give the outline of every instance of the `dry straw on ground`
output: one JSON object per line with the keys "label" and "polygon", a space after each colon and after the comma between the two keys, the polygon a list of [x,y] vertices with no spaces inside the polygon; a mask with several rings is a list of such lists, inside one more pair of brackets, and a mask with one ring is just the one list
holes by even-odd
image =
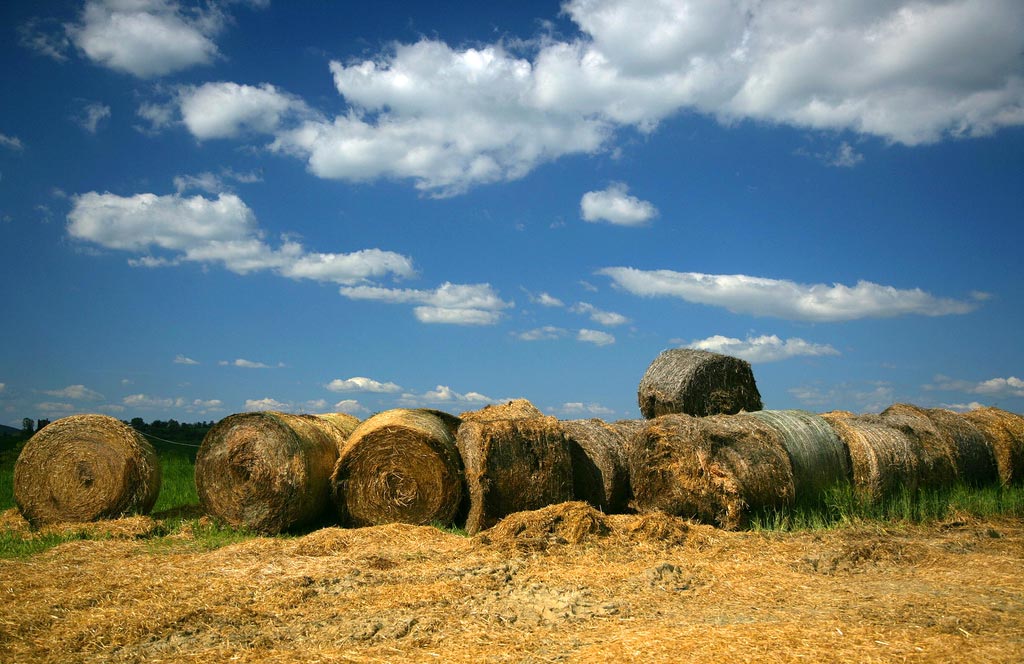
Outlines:
{"label": "dry straw on ground", "polygon": [[970,411],[962,415],[977,427],[986,438],[993,450],[1001,483],[1007,485],[1024,483],[1024,417],[997,408],[985,407]]}
{"label": "dry straw on ground", "polygon": [[573,482],[573,493],[576,499],[584,501],[608,513],[619,513],[625,511],[631,496],[627,461],[625,450],[626,441],[622,431],[626,427],[617,427],[597,419],[565,421],[561,423],[567,438],[572,462]]}
{"label": "dry straw on ground", "polygon": [[958,480],[972,486],[986,486],[997,484],[999,480],[998,469],[991,445],[979,429],[970,421],[958,414],[944,409],[932,408],[924,411],[927,415],[950,440]]}
{"label": "dry straw on ground", "polygon": [[530,417],[519,419],[484,421],[464,421],[458,430],[457,445],[464,463],[469,502],[466,530],[473,534],[490,527],[503,517],[518,511],[535,509],[572,499],[572,467],[566,438],[558,421],[552,417]]}
{"label": "dry straw on ground", "polygon": [[703,416],[761,410],[762,403],[749,362],[737,358],[695,349],[680,348],[665,350],[650,364],[640,382],[638,390],[638,400],[641,413],[648,419],[662,415],[679,413],[697,416]]}
{"label": "dry straw on ground", "polygon": [[342,449],[331,482],[333,499],[343,525],[363,526],[397,522],[416,524],[451,524],[459,514],[464,498],[462,463],[454,441],[459,419],[438,411],[393,409],[378,414],[366,420],[355,429]]}
{"label": "dry straw on ground", "polygon": [[218,422],[206,435],[196,457],[195,480],[200,502],[208,514],[231,525],[267,534],[274,534],[318,521],[326,516],[330,504],[329,481],[338,457],[338,450],[344,441],[343,434],[336,426],[315,415],[294,415],[275,412],[257,412],[232,415]]}
{"label": "dry straw on ground", "polygon": [[918,487],[925,489],[942,489],[951,487],[956,481],[957,476],[954,458],[953,443],[945,432],[941,431],[922,409],[908,404],[894,404],[878,415],[863,415],[861,419],[890,426],[906,434],[915,446],[920,459]]}
{"label": "dry straw on ground", "polygon": [[849,454],[846,447],[826,421],[818,415],[802,410],[764,410],[750,414],[777,430],[792,464],[797,500],[804,498],[815,499],[831,487],[849,483],[851,475]]}
{"label": "dry straw on ground", "polygon": [[848,449],[851,461],[854,486],[860,496],[870,502],[878,502],[897,495],[904,490],[914,493],[917,489],[921,462],[920,447],[902,431],[878,421],[856,417],[842,411],[827,413],[822,415]]}
{"label": "dry straw on ground", "polygon": [[515,399],[503,404],[486,406],[480,410],[463,412],[459,417],[464,422],[474,421],[479,422],[540,417],[544,417],[543,413],[527,399]]}
{"label": "dry straw on ground", "polygon": [[727,529],[735,529],[747,526],[751,509],[784,507],[793,505],[795,492],[792,467],[778,432],[762,421],[749,415],[721,416],[698,418],[682,415],[667,415],[652,420],[645,429],[632,438],[628,452],[635,508],[640,511],[659,510],[672,515],[695,519]]}
{"label": "dry straw on ground", "polygon": [[43,428],[26,443],[16,462],[14,472],[14,496],[19,509],[33,527],[60,522],[84,522],[150,512],[156,500],[161,486],[159,460],[152,446],[137,432],[119,420],[104,415],[86,414],[62,418]]}

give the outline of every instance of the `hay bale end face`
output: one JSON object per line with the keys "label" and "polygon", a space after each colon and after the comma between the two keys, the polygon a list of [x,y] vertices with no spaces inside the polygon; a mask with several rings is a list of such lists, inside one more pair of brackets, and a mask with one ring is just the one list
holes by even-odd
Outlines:
{"label": "hay bale end face", "polygon": [[625,451],[626,440],[620,428],[597,419],[565,421],[561,423],[568,443],[572,464],[574,497],[602,510],[606,513],[620,513],[626,510],[630,497],[630,486],[627,461]]}
{"label": "hay bale end face", "polygon": [[363,526],[398,522],[421,525],[434,523],[451,524],[460,512],[464,496],[462,464],[455,442],[456,418],[438,411],[395,409],[380,413],[364,421],[351,435],[342,449],[331,480],[331,492],[340,520],[344,525]]}
{"label": "hay bale end face", "polygon": [[201,505],[208,514],[229,524],[265,534],[274,534],[316,522],[327,514],[330,503],[329,483],[344,438],[337,427],[314,415],[295,415],[276,412],[255,412],[232,415],[218,422],[206,435],[196,457],[195,479]]}
{"label": "hay bale end face", "polygon": [[983,407],[966,413],[962,416],[975,425],[986,438],[993,451],[1001,483],[1006,486],[1024,483],[1024,417],[994,407]]}
{"label": "hay bale end face", "polygon": [[793,505],[795,493],[792,465],[778,433],[764,422],[749,415],[721,416],[698,418],[682,415],[668,415],[654,419],[631,440],[628,452],[634,506],[639,512],[661,511],[670,515],[696,519],[726,529],[738,529],[748,525],[751,511],[762,508],[781,508]]}
{"label": "hay bale end face", "polygon": [[851,475],[849,453],[828,422],[818,415],[803,410],[763,410],[750,414],[772,427],[778,432],[792,464],[797,501],[803,498],[814,500],[831,487],[850,482]]}
{"label": "hay bale end face", "polygon": [[572,466],[566,438],[558,421],[551,416],[515,419],[486,421],[464,421],[458,430],[457,445],[464,464],[469,503],[466,530],[472,535],[492,526],[503,517],[515,512],[536,509],[572,500]]}
{"label": "hay bale end face", "polygon": [[918,486],[920,467],[922,463],[920,456],[921,448],[902,431],[880,421],[834,413],[827,413],[822,415],[848,449],[854,486],[858,494],[868,502],[875,503],[899,495],[901,491],[916,492]]}
{"label": "hay bale end face", "polygon": [[641,413],[648,419],[668,414],[685,414],[699,417],[720,414],[733,414],[743,411],[757,411],[763,407],[750,364],[737,358],[695,349],[680,348],[663,351],[649,366],[639,384],[638,400]]}
{"label": "hay bale end face", "polygon": [[38,432],[26,443],[16,462],[14,472],[14,497],[20,511],[33,527],[56,523],[85,522],[149,512],[155,503],[160,489],[160,465],[154,449],[140,434],[119,420],[103,415],[88,414],[71,416],[55,421]]}

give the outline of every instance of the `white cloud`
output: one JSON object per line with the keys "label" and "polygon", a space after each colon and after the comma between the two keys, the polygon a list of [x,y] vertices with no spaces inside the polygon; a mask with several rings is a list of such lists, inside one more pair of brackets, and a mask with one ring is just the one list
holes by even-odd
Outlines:
{"label": "white cloud", "polygon": [[389,303],[418,304],[413,311],[418,320],[425,323],[442,323],[472,325],[489,325],[497,323],[502,317],[502,310],[514,306],[512,302],[503,301],[488,283],[476,284],[455,284],[446,282],[435,290],[407,289],[395,289],[372,286],[341,287],[340,294],[351,299],[380,301]]}
{"label": "white cloud", "polygon": [[229,190],[218,175],[210,172],[202,172],[196,175],[182,175],[173,177],[173,182],[176,190],[179,195],[188,190],[200,190],[212,194],[218,194]]}
{"label": "white cloud", "polygon": [[244,404],[244,410],[249,412],[256,411],[287,411],[292,409],[292,404],[280,401],[267,397],[259,399],[247,399]]}
{"label": "white cloud", "polygon": [[[298,242],[286,241],[276,250],[266,243],[250,208],[235,194],[223,193],[212,199],[175,195],[159,196],[148,193],[127,197],[106,193],[89,192],[72,197],[72,209],[68,216],[68,233],[74,238],[91,242],[107,248],[128,251],[143,255],[128,262],[134,266],[157,267],[189,262],[222,264],[228,270],[241,274],[262,270],[272,270],[285,277],[348,284],[354,284],[389,275],[404,277],[412,276],[414,271],[411,259],[395,253],[378,249],[367,249],[345,254],[309,253]],[[168,257],[149,255],[155,249],[170,253]]]}
{"label": "white cloud", "polygon": [[671,296],[695,303],[724,307],[731,312],[796,320],[830,322],[914,314],[932,316],[969,313],[977,307],[977,303],[936,297],[920,289],[899,289],[861,280],[853,287],[837,284],[801,284],[791,281],[740,275],[717,275],[659,270],[648,271],[625,267],[604,268],[598,272],[611,278],[616,285],[633,294],[645,297]]}
{"label": "white cloud", "polygon": [[157,103],[145,102],[138,107],[136,114],[149,123],[149,127],[137,127],[135,128],[144,133],[156,133],[174,124],[175,120],[175,107],[173,103],[167,103],[161,104]]}
{"label": "white cloud", "polygon": [[122,399],[122,403],[126,406],[134,408],[145,408],[164,409],[176,407],[180,408],[184,407],[187,403],[185,399],[180,397],[176,398],[158,397],[139,393],[126,396]]}
{"label": "white cloud", "polygon": [[20,45],[39,54],[53,59],[62,63],[68,59],[66,53],[70,46],[70,42],[62,25],[57,20],[33,18],[18,28]]}
{"label": "white cloud", "polygon": [[571,307],[570,311],[577,314],[588,315],[593,321],[606,326],[618,326],[629,322],[628,318],[620,314],[601,310],[586,302],[579,302]]}
{"label": "white cloud", "polygon": [[564,307],[564,303],[560,299],[556,298],[545,292],[542,292],[533,300],[545,307]]}
{"label": "white cloud", "polygon": [[353,415],[361,415],[369,413],[368,409],[356,400],[347,399],[335,403],[333,407],[333,412],[347,413]]}
{"label": "white cloud", "polygon": [[60,402],[41,402],[36,404],[36,409],[42,414],[48,416],[61,415],[65,415],[77,412],[79,410],[73,404]]}
{"label": "white cloud", "polygon": [[182,354],[178,354],[174,360],[174,364],[192,365],[196,365],[200,364],[199,362]]}
{"label": "white cloud", "polygon": [[[264,369],[275,368],[271,365],[269,365],[262,362],[248,360],[248,359],[239,358],[232,361],[220,361],[219,364],[223,366],[233,366],[242,368],[257,369]],[[280,368],[284,366],[283,364],[279,363],[276,368]]]}
{"label": "white cloud", "polygon": [[864,158],[862,154],[858,153],[850,144],[843,141],[829,162],[831,166],[850,168],[862,162]]}
{"label": "white cloud", "polygon": [[596,403],[571,402],[567,402],[558,407],[552,408],[553,411],[564,416],[577,416],[581,415],[600,416],[604,416],[614,414],[613,410]]}
{"label": "white cloud", "polygon": [[111,108],[104,104],[96,102],[92,102],[84,105],[79,113],[73,118],[83,129],[92,134],[97,132],[100,122],[111,116]]}
{"label": "white cloud", "polygon": [[628,186],[623,183],[612,183],[605,190],[588,192],[583,195],[580,202],[581,218],[586,221],[593,222],[605,221],[616,225],[627,226],[638,226],[643,225],[658,215],[658,210],[650,203],[628,194]]}
{"label": "white cloud", "polygon": [[748,336],[746,340],[719,335],[715,335],[705,339],[692,341],[687,347],[719,353],[738,357],[753,363],[773,362],[801,356],[830,356],[841,354],[830,345],[816,344],[795,337],[784,340],[776,335]]}
{"label": "white cloud", "polygon": [[858,412],[867,412],[878,413],[897,401],[893,386],[885,381],[877,381],[865,383],[854,383],[844,382],[830,386],[825,386],[816,384],[796,387],[788,390],[790,394],[805,406],[821,410],[843,409]]}
{"label": "white cloud", "polygon": [[616,341],[614,336],[605,332],[587,329],[579,329],[576,339],[582,342],[592,343],[599,346],[603,346],[612,344]]}
{"label": "white cloud", "polygon": [[24,149],[22,141],[17,136],[10,136],[0,133],[0,147],[6,148],[11,150],[20,151]]}
{"label": "white cloud", "polygon": [[381,382],[370,378],[357,376],[347,379],[334,379],[324,387],[330,391],[335,392],[357,392],[390,393],[400,392],[402,388],[398,385],[392,382]]}
{"label": "white cloud", "polygon": [[523,341],[554,340],[563,338],[569,334],[569,330],[554,326],[545,326],[533,329],[516,334],[516,338]]}
{"label": "white cloud", "polygon": [[271,133],[277,131],[285,120],[311,115],[305,104],[298,98],[280,91],[274,85],[264,84],[258,86],[242,85],[230,82],[214,82],[195,87],[183,87],[178,92],[178,100],[183,121],[190,132],[198,139],[230,138],[246,132]]}
{"label": "white cloud", "polygon": [[398,401],[399,405],[405,407],[416,407],[432,405],[481,405],[491,403],[496,403],[494,399],[477,392],[458,393],[446,385],[437,385],[435,389],[421,394],[406,393],[402,394]]}
{"label": "white cloud", "polygon": [[0,383],[0,393],[4,392],[6,388],[6,384],[2,383]]}
{"label": "white cloud", "polygon": [[1001,396],[1024,397],[1024,380],[1013,376],[1006,378],[994,378],[978,382],[954,379],[943,375],[935,375],[932,384],[925,385],[924,389],[931,391],[945,391],[987,395],[995,397]]}
{"label": "white cloud", "polygon": [[71,385],[59,390],[43,390],[44,394],[61,398],[82,401],[99,401],[105,398],[103,395],[80,384],[75,385]]}
{"label": "white cloud", "polygon": [[943,408],[959,412],[965,412],[986,407],[985,404],[975,401],[968,403],[945,403],[939,405]]}

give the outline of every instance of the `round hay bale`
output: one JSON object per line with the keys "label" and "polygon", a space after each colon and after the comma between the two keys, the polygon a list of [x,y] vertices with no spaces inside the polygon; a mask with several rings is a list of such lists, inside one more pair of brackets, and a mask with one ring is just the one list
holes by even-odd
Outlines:
{"label": "round hay bale", "polygon": [[30,438],[17,459],[14,470],[14,497],[19,510],[34,528],[48,524],[72,522],[87,522],[149,512],[155,503],[159,492],[161,478],[159,460],[153,448],[143,436],[121,421],[104,415],[86,414],[62,418],[46,426]]}
{"label": "round hay bale", "polygon": [[851,475],[849,453],[828,422],[820,416],[801,410],[763,410],[750,414],[776,430],[780,435],[782,443],[788,454],[792,465],[797,500],[818,498],[832,486],[849,483]]}
{"label": "round hay bale", "polygon": [[984,435],[971,421],[952,411],[936,408],[925,410],[928,416],[951,441],[951,447],[958,480],[970,486],[985,486],[999,483],[998,467],[992,449]]}
{"label": "round hay bale", "polygon": [[602,510],[607,513],[620,513],[626,510],[630,497],[630,485],[625,449],[626,440],[620,429],[599,419],[565,421],[561,423],[568,443],[572,464],[574,497]]}
{"label": "round hay bale", "polygon": [[331,493],[342,525],[361,526],[401,523],[424,525],[436,522],[447,525],[454,521],[460,510],[464,497],[462,463],[454,441],[457,419],[437,411],[394,409],[379,413],[361,423],[351,434],[342,449],[331,480]]}
{"label": "round hay bale", "polygon": [[912,493],[917,491],[921,463],[920,446],[900,430],[880,421],[826,412],[823,417],[846,446],[850,456],[854,486],[859,495],[873,504],[897,495],[904,489]]}
{"label": "round hay bale", "polygon": [[504,404],[498,405],[488,405],[481,409],[462,413],[459,417],[462,421],[479,421],[477,422],[504,420],[541,417],[545,415],[529,401],[525,399],[514,399]]}
{"label": "round hay bale", "polygon": [[313,523],[324,517],[330,504],[330,478],[344,440],[341,430],[324,419],[313,415],[296,415],[266,411],[231,415],[214,425],[206,435],[196,456],[195,481],[201,505],[208,514],[231,525],[266,534],[274,534]]}
{"label": "round hay bale", "polygon": [[733,414],[743,411],[757,411],[763,407],[749,362],[737,358],[695,349],[680,348],[665,350],[650,364],[640,382],[638,392],[638,401],[642,415],[648,419],[668,414],[686,414],[699,417],[720,414]]}
{"label": "round hay bale", "polygon": [[464,464],[469,503],[466,529],[471,535],[490,527],[503,517],[518,511],[539,509],[545,506],[572,500],[572,466],[566,438],[558,421],[552,417],[529,418],[486,421],[464,421],[458,430],[457,445]]}
{"label": "round hay bale", "polygon": [[885,410],[878,416],[867,415],[860,418],[866,421],[874,421],[894,427],[906,434],[917,447],[920,460],[918,486],[923,489],[943,489],[951,487],[956,482],[957,476],[954,458],[953,444],[948,435],[941,431],[922,409],[908,404],[894,404]]}
{"label": "round hay bale", "polygon": [[748,524],[751,510],[762,508],[781,508],[793,505],[795,493],[792,465],[778,432],[761,420],[748,415],[696,418],[684,415],[668,415],[654,419],[632,439],[628,454],[635,508],[640,512],[661,511],[670,515],[696,519],[726,529],[738,529]]}
{"label": "round hay bale", "polygon": [[983,407],[964,414],[963,416],[977,427],[986,438],[993,451],[1001,483],[1006,486],[1024,483],[1024,417],[993,407]]}
{"label": "round hay bale", "polygon": [[338,429],[344,440],[346,440],[361,422],[357,417],[344,413],[321,413],[314,416],[325,420]]}

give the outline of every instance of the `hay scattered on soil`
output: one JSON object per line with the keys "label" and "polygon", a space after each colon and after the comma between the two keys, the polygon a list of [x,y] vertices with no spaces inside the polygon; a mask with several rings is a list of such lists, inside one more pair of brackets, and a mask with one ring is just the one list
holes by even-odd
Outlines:
{"label": "hay scattered on soil", "polygon": [[821,495],[832,486],[849,483],[851,475],[849,454],[846,447],[826,421],[822,417],[803,410],[761,410],[750,415],[763,421],[778,432],[792,464],[796,495],[798,500],[804,497],[813,499]]}
{"label": "hay scattered on soil", "polygon": [[696,416],[706,416],[718,414],[733,414],[743,411],[757,411],[763,407],[749,362],[737,358],[695,349],[678,348],[663,351],[649,366],[639,384],[638,399],[641,412],[648,419],[667,414],[686,414]]}
{"label": "hay scattered on soil", "polygon": [[153,448],[141,435],[119,420],[104,415],[86,414],[59,419],[36,433],[25,445],[15,464],[14,475],[14,496],[19,509],[33,527],[62,522],[84,522],[150,512],[159,494],[161,478],[159,460]]}
{"label": "hay scattered on soil", "polygon": [[359,425],[361,421],[356,417],[352,415],[344,413],[320,413],[315,416],[328,422],[338,429],[341,435],[342,441],[347,440],[350,435]]}
{"label": "hay scattered on soil", "polygon": [[698,419],[683,414],[658,417],[632,439],[628,454],[634,498],[633,505],[640,512],[659,510],[671,515],[692,518],[728,529],[736,529],[747,526],[751,510],[761,508],[779,508],[793,505],[795,492],[792,466],[778,432],[762,421],[750,415],[719,416]]}
{"label": "hay scattered on soil", "polygon": [[518,511],[537,509],[572,499],[572,467],[565,434],[554,417],[486,421],[464,421],[458,431],[457,446],[464,463],[469,500],[469,511],[465,529],[472,535],[490,527],[503,517]]}
{"label": "hay scattered on soil", "polygon": [[999,479],[998,469],[992,448],[983,434],[971,421],[949,410],[934,408],[925,411],[928,416],[936,425],[951,440],[955,467],[960,481],[970,486],[986,486],[998,483]]}
{"label": "hay scattered on soil", "polygon": [[331,482],[333,500],[343,525],[362,526],[398,522],[423,525],[432,523],[451,524],[459,513],[464,498],[462,462],[455,444],[454,427],[438,411],[393,409],[378,414],[364,421],[351,435],[341,451]]}
{"label": "hay scattered on soil", "polygon": [[232,415],[218,422],[205,437],[196,457],[195,480],[201,505],[208,514],[233,526],[247,528],[258,533],[273,534],[313,523],[326,516],[330,502],[329,482],[343,441],[340,429],[321,418],[311,415],[294,415],[276,412],[256,412]]}
{"label": "hay scattered on soil", "polygon": [[985,407],[970,411],[962,415],[977,427],[986,438],[993,450],[1000,478],[1002,484],[1007,485],[1024,483],[1024,417],[994,407]]}
{"label": "hay scattered on soil", "polygon": [[920,447],[902,431],[880,421],[827,413],[823,417],[846,446],[850,456],[854,486],[862,497],[872,502],[877,502],[897,495],[904,489],[912,493],[917,490],[921,462]]}
{"label": "hay scattered on soil", "polygon": [[459,417],[463,422],[481,422],[516,419],[541,417],[545,415],[529,401],[525,399],[516,399],[500,405],[488,405],[481,409],[462,413]]}
{"label": "hay scattered on soil", "polygon": [[607,513],[619,513],[625,511],[631,497],[628,467],[625,450],[626,441],[620,428],[597,419],[565,421],[561,423],[567,438],[572,464],[574,497],[598,508]]}
{"label": "hay scattered on soil", "polygon": [[635,515],[616,515],[608,517],[608,522],[615,531],[624,535],[630,540],[637,543],[667,547],[683,546],[687,544],[695,527],[685,519],[658,511]]}
{"label": "hay scattered on soil", "polygon": [[908,404],[893,404],[878,416],[870,415],[861,416],[862,420],[877,422],[894,427],[908,436],[918,449],[918,455],[921,461],[919,468],[919,487],[925,489],[942,489],[951,487],[956,481],[957,474],[954,459],[953,443],[947,434],[941,431],[922,409]]}
{"label": "hay scattered on soil", "polygon": [[475,543],[513,550],[546,550],[553,545],[581,544],[607,535],[610,531],[605,516],[584,502],[576,501],[551,505],[537,510],[518,512],[503,518],[497,525],[475,537]]}

